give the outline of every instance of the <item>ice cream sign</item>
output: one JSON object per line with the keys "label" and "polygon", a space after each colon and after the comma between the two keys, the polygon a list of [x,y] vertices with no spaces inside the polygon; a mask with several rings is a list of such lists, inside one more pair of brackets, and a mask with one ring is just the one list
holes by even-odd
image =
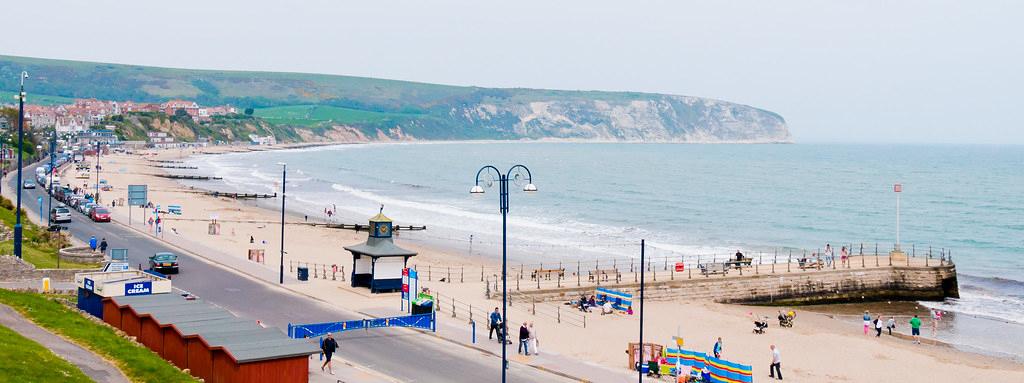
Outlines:
{"label": "ice cream sign", "polygon": [[144,295],[148,295],[152,293],[152,282],[148,281],[143,282],[133,282],[125,284],[125,296]]}

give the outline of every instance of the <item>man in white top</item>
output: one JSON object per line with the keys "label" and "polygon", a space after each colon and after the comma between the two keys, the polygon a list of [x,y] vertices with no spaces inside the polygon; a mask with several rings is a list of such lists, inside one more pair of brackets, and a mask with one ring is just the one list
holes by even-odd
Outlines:
{"label": "man in white top", "polygon": [[770,345],[771,355],[771,364],[769,370],[770,374],[770,378],[776,378],[776,374],[779,380],[783,379],[781,371],[781,358],[779,350],[774,344]]}

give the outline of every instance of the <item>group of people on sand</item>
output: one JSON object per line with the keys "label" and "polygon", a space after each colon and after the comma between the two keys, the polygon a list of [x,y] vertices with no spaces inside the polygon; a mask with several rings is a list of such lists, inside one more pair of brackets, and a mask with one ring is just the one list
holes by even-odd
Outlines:
{"label": "group of people on sand", "polygon": [[[612,314],[615,313],[615,305],[610,301],[603,297],[599,299],[594,295],[592,295],[588,298],[585,294],[581,294],[580,298],[575,302],[575,306],[582,312],[591,312],[593,308],[600,308],[602,315]],[[633,310],[631,305],[626,307],[625,313],[628,315],[633,315]]]}
{"label": "group of people on sand", "polygon": [[[870,329],[874,328],[876,337],[880,337],[884,328],[888,330],[890,336],[896,327],[896,321],[895,316],[891,316],[887,319],[881,315],[877,315],[872,319],[869,311],[865,311],[863,316],[864,324],[864,334],[868,335]],[[913,339],[915,344],[921,344],[921,339],[920,341],[922,321],[919,316],[915,314],[908,322],[910,326]],[[930,310],[932,322],[932,335],[934,338],[937,334],[938,321],[942,321],[943,312],[939,310],[933,309]]]}

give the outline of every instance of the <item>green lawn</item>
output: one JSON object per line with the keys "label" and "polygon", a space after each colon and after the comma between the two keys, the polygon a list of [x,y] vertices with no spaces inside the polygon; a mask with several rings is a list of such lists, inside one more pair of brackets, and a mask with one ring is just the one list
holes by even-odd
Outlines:
{"label": "green lawn", "polygon": [[48,349],[37,343],[4,326],[0,326],[0,339],[4,339],[0,344],[0,382],[93,382],[80,369],[56,355]]}
{"label": "green lawn", "polygon": [[[39,268],[57,268],[57,252],[61,245],[60,241],[50,238],[48,232],[31,222],[23,214],[22,221],[24,239],[22,249],[23,259]],[[0,222],[9,228],[13,228],[16,220],[13,207],[7,198],[0,197]],[[66,262],[62,261],[59,268],[97,268],[99,264],[86,264]],[[13,240],[0,242],[0,254],[13,254]]]}
{"label": "green lawn", "polygon": [[[138,382],[196,382],[196,379],[178,369],[144,346],[130,341],[116,334],[112,328],[104,324],[94,322],[60,303],[40,294],[17,292],[0,289],[0,302],[10,306],[40,326],[45,328],[77,343],[112,361],[131,379]],[[6,343],[8,337],[0,337]]]}
{"label": "green lawn", "polygon": [[342,124],[348,124],[374,122],[389,120],[397,121],[417,116],[416,114],[404,113],[378,112],[332,106],[310,105],[297,105],[263,108],[255,109],[254,115],[276,124],[283,124],[301,126],[310,126],[325,122],[330,122]]}

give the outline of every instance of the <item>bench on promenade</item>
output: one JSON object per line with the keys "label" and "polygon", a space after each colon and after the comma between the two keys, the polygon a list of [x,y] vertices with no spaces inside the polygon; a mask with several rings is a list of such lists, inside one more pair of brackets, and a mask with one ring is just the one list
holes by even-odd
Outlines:
{"label": "bench on promenade", "polygon": [[729,265],[725,263],[711,263],[707,264],[702,264],[698,265],[701,271],[701,275],[722,274],[728,274]]}
{"label": "bench on promenade", "polygon": [[536,279],[542,277],[546,280],[550,280],[552,275],[556,275],[558,278],[564,278],[565,274],[565,268],[559,268],[557,269],[536,269],[532,271],[531,275],[531,279]]}
{"label": "bench on promenade", "polygon": [[617,269],[599,269],[597,270],[592,270],[588,272],[588,281],[593,281],[597,278],[600,278],[601,281],[608,281],[610,276],[618,280],[620,274]]}

